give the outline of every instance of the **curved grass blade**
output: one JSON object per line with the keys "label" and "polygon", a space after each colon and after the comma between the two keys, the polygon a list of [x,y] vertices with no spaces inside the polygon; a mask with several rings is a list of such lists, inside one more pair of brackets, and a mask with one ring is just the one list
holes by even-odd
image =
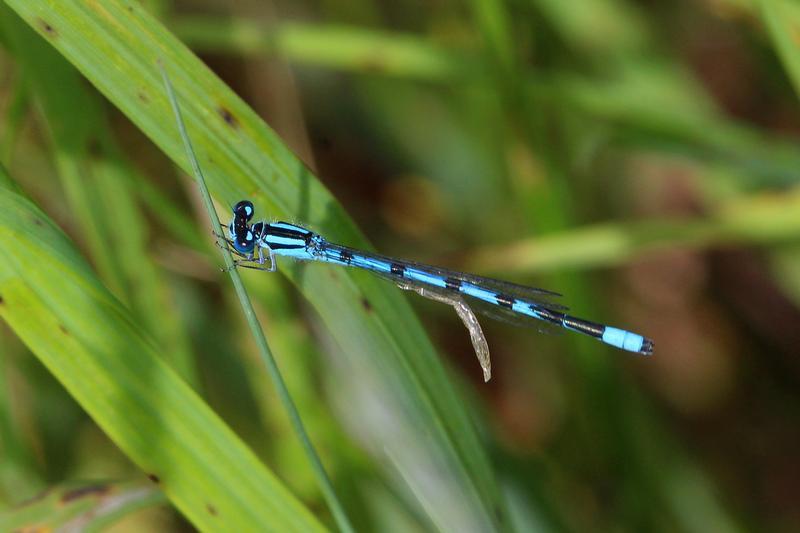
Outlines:
{"label": "curved grass blade", "polygon": [[[354,531],[333,488],[332,484],[303,424],[302,419],[285,383],[256,315],[253,305],[236,268],[231,253],[227,247],[220,247],[234,286],[260,354],[276,389],[280,400],[289,417],[294,430],[302,445],[316,476],[324,497],[341,531],[348,533]],[[168,75],[162,64],[159,63],[165,87],[186,152],[191,164],[194,176],[198,183],[216,238],[221,242],[224,238],[220,231],[220,222],[216,212],[201,169],[195,155],[192,144],[185,129],[179,105]]]}
{"label": "curved grass blade", "polygon": [[548,272],[567,269],[585,269],[617,265],[655,251],[672,248],[695,249],[730,244],[770,245],[795,241],[800,233],[800,192],[788,191],[781,195],[745,197],[727,201],[703,217],[688,218],[684,220],[664,219],[652,219],[640,222],[610,223],[598,224],[544,236],[534,239],[525,239],[512,243],[473,250],[464,266],[465,270],[516,272]]}
{"label": "curved grass blade", "polygon": [[427,80],[446,80],[474,75],[481,67],[466,60],[467,53],[459,54],[444,49],[412,35],[387,33],[356,27],[294,23],[282,23],[268,29],[257,21],[233,18],[222,20],[205,16],[185,16],[171,21],[169,26],[182,40],[190,44],[192,49],[245,54],[276,53],[292,61],[337,69]]}
{"label": "curved grass blade", "polygon": [[[244,197],[251,198],[265,216],[301,220],[338,242],[370,248],[343,210],[254,112],[138,4],[111,0],[100,3],[66,0],[54,4],[43,0],[5,0],[16,12],[67,57],[86,77],[168,155],[185,169],[190,167],[173,123],[164,119],[171,114],[154,60],[162,58],[181,102],[184,120],[213,196],[230,205]],[[290,268],[284,263],[283,270],[311,303],[332,334],[348,363],[367,370],[380,386],[371,392],[390,412],[396,431],[415,438],[415,455],[409,454],[403,442],[377,427],[367,427],[362,435],[374,451],[386,457],[400,457],[404,491],[410,491],[439,527],[489,531],[496,528],[503,510],[493,473],[468,414],[424,330],[400,292],[367,275],[311,266]],[[431,471],[436,472],[438,484],[430,483]]]}
{"label": "curved grass blade", "polygon": [[78,531],[86,533],[103,531],[116,521],[143,508],[164,503],[165,497],[156,487],[140,480],[132,482],[73,482],[50,488],[43,493],[26,502],[0,513],[0,531]]}
{"label": "curved grass blade", "polygon": [[[731,176],[747,188],[794,184],[800,159],[792,140],[763,135],[759,130],[721,116],[710,99],[687,73],[671,63],[655,61],[649,53],[645,60],[620,64],[614,77],[597,79],[575,74],[546,75],[539,71],[524,73],[525,98],[534,99],[543,96],[561,101],[600,123],[613,123],[624,136],[621,140],[635,145],[642,144],[651,149],[655,143],[662,150],[720,163],[739,171]],[[488,73],[474,50],[448,50],[420,37],[352,27],[328,27],[317,24],[287,23],[268,25],[253,19],[232,18],[223,22],[206,16],[187,16],[171,21],[171,28],[195,50],[223,53],[280,55],[292,63],[370,75],[394,76],[469,86]],[[537,0],[543,10],[571,45],[596,58],[603,53],[628,54],[642,39],[642,25],[635,23],[638,16],[601,0],[589,2],[578,11],[553,0]],[[608,21],[598,21],[597,13],[610,10],[614,13]],[[582,13],[572,21],[573,11]],[[603,45],[595,46],[600,34]],[[627,25],[626,32],[615,31]]]}
{"label": "curved grass blade", "polygon": [[800,46],[798,46],[798,28],[800,24],[800,6],[796,2],[784,0],[761,0],[760,5],[763,18],[777,54],[782,62],[796,93],[800,96]]}
{"label": "curved grass blade", "polygon": [[228,528],[234,530],[313,531],[323,529],[318,522],[257,459],[253,454],[164,361],[155,346],[125,308],[100,283],[60,230],[27,200],[4,188],[0,188],[0,315],[116,444],[160,486],[166,495],[201,531]]}
{"label": "curved grass blade", "polygon": [[137,205],[134,181],[143,181],[124,159],[116,145],[100,101],[82,81],[75,69],[28,27],[6,5],[0,5],[0,27],[29,82],[31,94],[42,108],[42,120],[49,132],[61,185],[65,193],[64,200],[78,223],[81,237],[89,246],[91,262],[96,265],[103,281],[115,295],[132,309],[138,321],[152,333],[183,378],[194,386],[198,386],[197,374],[184,330],[179,322],[177,313],[166,312],[174,298],[169,284],[148,256],[147,221]]}

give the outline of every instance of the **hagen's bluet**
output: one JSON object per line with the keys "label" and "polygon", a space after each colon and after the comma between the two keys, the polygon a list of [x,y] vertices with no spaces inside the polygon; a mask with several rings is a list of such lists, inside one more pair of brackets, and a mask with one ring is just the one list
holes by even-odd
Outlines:
{"label": "hagen's bluet", "polygon": [[354,249],[327,241],[324,237],[298,225],[282,222],[268,223],[263,221],[252,223],[254,208],[250,201],[242,200],[233,209],[233,219],[228,226],[229,244],[234,254],[238,256],[237,265],[269,271],[276,271],[276,256],[289,257],[298,260],[321,262],[364,269],[389,279],[405,290],[413,290],[423,296],[452,305],[469,329],[477,353],[483,367],[485,378],[489,377],[488,349],[477,321],[466,302],[490,316],[513,322],[527,322],[553,326],[587,335],[616,348],[645,355],[652,355],[654,346],[653,341],[636,333],[578,318],[565,313],[565,307],[552,301],[560,294],[545,290],[408,261],[396,259]]}

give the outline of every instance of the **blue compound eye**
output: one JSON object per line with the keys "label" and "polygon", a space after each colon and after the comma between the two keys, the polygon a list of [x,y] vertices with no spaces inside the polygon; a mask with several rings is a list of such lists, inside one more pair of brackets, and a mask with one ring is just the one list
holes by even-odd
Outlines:
{"label": "blue compound eye", "polygon": [[247,200],[242,200],[235,205],[233,209],[233,213],[235,218],[240,220],[249,221],[253,218],[254,210],[253,203]]}
{"label": "blue compound eye", "polygon": [[240,232],[233,240],[234,249],[243,254],[250,254],[254,250],[255,244],[255,240],[253,232],[248,228]]}

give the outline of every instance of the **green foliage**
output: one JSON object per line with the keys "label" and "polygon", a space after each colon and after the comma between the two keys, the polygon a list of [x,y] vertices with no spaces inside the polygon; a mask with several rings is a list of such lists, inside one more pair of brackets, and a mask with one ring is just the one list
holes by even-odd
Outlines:
{"label": "green foliage", "polygon": [[760,4],[770,36],[775,44],[775,48],[784,65],[796,91],[800,93],[800,59],[797,54],[798,48],[798,24],[800,24],[800,7],[794,2],[783,0],[761,0]]}
{"label": "green foliage", "polygon": [[0,194],[3,256],[7,259],[0,274],[1,314],[11,327],[123,451],[153,478],[175,504],[200,527],[213,529],[220,520],[239,529],[249,529],[255,524],[269,524],[281,532],[290,529],[302,531],[318,527],[315,521],[258,461],[255,457],[167,365],[144,330],[134,321],[127,310],[104,288],[58,228],[28,201],[5,189]]}
{"label": "green foliage", "polygon": [[60,230],[28,201],[5,189],[0,194],[3,266],[0,275],[1,316],[122,450],[150,476],[185,515],[202,528],[215,529],[221,521],[238,529],[250,529],[255,524],[269,525],[277,531],[305,531],[319,527],[311,515],[304,509],[226,426],[167,365],[147,334],[134,320],[126,308],[105,289]]}
{"label": "green foliage", "polygon": [[[351,223],[322,187],[255,114],[141,8],[113,2],[87,7],[81,2],[63,2],[55,9],[47,3],[9,2],[18,13],[57,48],[169,155],[189,168],[173,121],[163,119],[171,115],[155,61],[160,58],[168,69],[183,107],[184,117],[213,195],[229,204],[244,196],[278,216],[301,217],[333,239],[364,245]],[[369,386],[382,388],[397,412],[396,430],[411,435],[420,428],[427,428],[417,439],[413,457],[408,457],[409,444],[383,432],[371,436],[398,462],[426,460],[444,470],[445,490],[452,492],[454,501],[466,502],[463,508],[438,507],[431,499],[443,487],[428,487],[420,480],[409,479],[434,520],[439,523],[490,524],[497,497],[485,455],[439,359],[403,297],[380,282],[358,274],[338,273],[333,277],[318,270],[301,271],[297,268],[290,270],[290,277],[297,281],[353,365],[360,365],[378,381]]]}
{"label": "green foliage", "polygon": [[[168,502],[199,530],[315,530],[352,521],[356,530],[569,530],[728,531],[797,527],[796,514],[768,496],[786,491],[775,471],[790,467],[800,444],[787,428],[799,404],[793,383],[800,301],[798,172],[796,93],[800,84],[796,36],[800,12],[791,1],[724,0],[700,5],[648,5],[622,0],[439,3],[391,2],[278,2],[274,21],[233,4],[225,14],[197,13],[190,2],[4,0],[0,5],[2,127],[0,157],[11,173],[0,171],[0,313],[10,329],[0,330],[0,454],[0,498],[13,507],[0,516],[1,528],[82,523],[98,530],[123,515],[133,515],[137,530],[165,528],[135,510]],[[261,218],[297,221],[342,244],[371,249],[355,221],[384,252],[558,289],[577,315],[638,330],[657,340],[654,358],[638,360],[569,333],[555,338],[483,322],[494,360],[495,380],[484,387],[465,334],[449,310],[420,303],[424,329],[402,291],[363,272],[281,261],[278,275],[242,273],[255,305],[244,312],[251,325],[260,321],[278,364],[265,357],[261,334],[250,335],[224,275],[205,215],[196,215],[197,184],[174,174],[190,168],[156,62],[168,71],[203,173],[224,224],[231,204],[249,197]],[[102,512],[130,490],[143,495],[109,516]],[[244,96],[240,98],[182,43],[199,53]],[[783,454],[762,458],[764,441],[783,442]],[[269,380],[279,366],[294,400]],[[60,506],[75,490],[91,496]],[[47,498],[18,505],[49,486]],[[297,426],[306,426],[311,441],[296,438]],[[697,428],[714,419],[713,434]],[[120,483],[74,481],[124,478]]]}
{"label": "green foliage", "polygon": [[39,495],[17,508],[0,514],[0,528],[6,531],[21,530],[27,527],[34,527],[46,530],[78,530],[88,532],[100,532],[121,518],[142,508],[163,502],[164,498],[162,493],[150,483],[145,484],[140,481],[124,483],[112,482],[71,483],[51,488],[45,493]]}

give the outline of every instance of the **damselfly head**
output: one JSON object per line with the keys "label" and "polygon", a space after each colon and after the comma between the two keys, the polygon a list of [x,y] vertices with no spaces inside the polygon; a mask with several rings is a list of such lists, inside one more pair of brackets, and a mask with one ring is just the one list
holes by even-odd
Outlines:
{"label": "damselfly head", "polygon": [[247,200],[241,200],[233,207],[234,221],[238,227],[240,225],[245,225],[244,223],[248,222],[253,218],[254,210],[253,203]]}
{"label": "damselfly head", "polygon": [[241,200],[233,208],[234,219],[229,223],[228,229],[229,235],[232,241],[234,249],[239,253],[247,255],[252,253],[255,247],[256,237],[249,223],[254,214],[254,210],[253,203],[247,200]]}

